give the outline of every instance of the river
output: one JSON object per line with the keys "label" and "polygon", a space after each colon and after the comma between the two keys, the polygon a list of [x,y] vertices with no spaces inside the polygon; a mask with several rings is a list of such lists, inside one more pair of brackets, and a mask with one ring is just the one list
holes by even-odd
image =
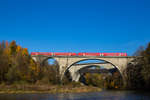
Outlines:
{"label": "river", "polygon": [[0,94],[0,100],[150,100],[150,93],[143,93],[132,91],[101,91],[103,92],[99,92],[83,93],[70,93],[62,94],[64,93],[54,94]]}

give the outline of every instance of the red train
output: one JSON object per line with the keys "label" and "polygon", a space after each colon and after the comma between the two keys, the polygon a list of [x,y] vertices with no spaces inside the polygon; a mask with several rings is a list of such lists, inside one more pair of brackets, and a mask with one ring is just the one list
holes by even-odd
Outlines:
{"label": "red train", "polygon": [[127,56],[127,53],[71,53],[57,52],[32,52],[31,55],[41,55],[54,56]]}

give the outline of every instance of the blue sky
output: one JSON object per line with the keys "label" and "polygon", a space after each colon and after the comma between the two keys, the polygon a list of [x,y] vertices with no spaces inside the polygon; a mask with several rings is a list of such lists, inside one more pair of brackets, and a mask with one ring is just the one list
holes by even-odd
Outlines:
{"label": "blue sky", "polygon": [[0,41],[5,40],[11,41],[12,40],[16,40],[17,43],[22,46],[28,48],[30,52],[126,52],[131,56],[140,45],[145,45],[149,42],[150,38],[150,0],[0,0]]}

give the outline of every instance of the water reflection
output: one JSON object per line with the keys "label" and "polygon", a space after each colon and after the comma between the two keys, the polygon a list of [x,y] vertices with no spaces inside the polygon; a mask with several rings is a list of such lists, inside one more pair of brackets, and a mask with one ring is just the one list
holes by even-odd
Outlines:
{"label": "water reflection", "polygon": [[64,93],[58,94],[0,94],[0,100],[150,100],[150,93],[140,93],[132,91],[102,91],[104,92],[100,92],[86,93],[74,93],[62,94]]}

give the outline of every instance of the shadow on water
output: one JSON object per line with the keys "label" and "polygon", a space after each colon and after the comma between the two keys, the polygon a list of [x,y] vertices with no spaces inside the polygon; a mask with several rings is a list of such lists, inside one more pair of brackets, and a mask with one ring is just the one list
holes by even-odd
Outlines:
{"label": "shadow on water", "polygon": [[150,93],[141,93],[133,91],[101,91],[103,92],[99,92],[83,93],[70,93],[62,94],[64,93],[56,94],[0,94],[0,100],[150,100]]}

